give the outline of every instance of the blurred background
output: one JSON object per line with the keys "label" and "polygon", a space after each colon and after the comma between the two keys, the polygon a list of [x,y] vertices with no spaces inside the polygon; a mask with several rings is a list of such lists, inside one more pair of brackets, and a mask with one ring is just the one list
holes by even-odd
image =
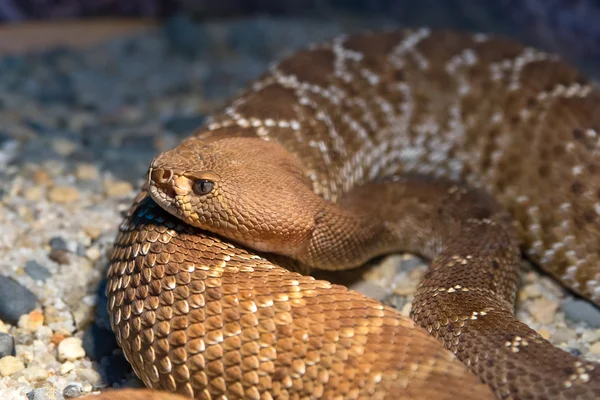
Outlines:
{"label": "blurred background", "polygon": [[[236,18],[254,16],[298,16],[314,18],[338,18],[342,16],[380,17],[384,16],[400,24],[419,25],[425,24],[440,27],[452,27],[473,30],[483,30],[507,34],[533,45],[557,52],[593,72],[597,70],[600,51],[600,0],[367,0],[138,0],[0,0],[0,21],[6,24],[28,21],[56,21],[107,18],[144,18],[144,23],[138,20],[137,24],[147,24],[149,19],[157,21],[169,21],[185,15],[195,20],[222,18]],[[116,25],[113,30],[118,33],[132,29],[136,22],[111,21],[107,25]],[[108,28],[95,26],[86,36],[106,37]],[[71,37],[63,40],[84,42],[92,39]],[[30,42],[22,38],[22,47]],[[20,44],[13,42],[11,49]],[[0,50],[3,41],[0,35]]]}

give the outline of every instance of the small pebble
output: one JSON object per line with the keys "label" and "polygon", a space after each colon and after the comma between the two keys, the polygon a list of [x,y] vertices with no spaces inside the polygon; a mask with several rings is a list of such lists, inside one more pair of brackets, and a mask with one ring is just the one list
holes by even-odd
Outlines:
{"label": "small pebble", "polygon": [[83,391],[83,385],[80,383],[71,383],[64,388],[63,393],[64,397],[69,398],[74,398],[79,397],[82,395]]}
{"label": "small pebble", "polygon": [[53,331],[52,328],[46,325],[42,325],[37,331],[36,333],[36,337],[40,340],[47,342],[51,339],[53,335]]}
{"label": "small pebble", "polygon": [[15,325],[17,324],[21,316],[30,312],[35,309],[39,305],[37,297],[29,290],[10,277],[0,276],[0,319],[8,323]]}
{"label": "small pebble", "polygon": [[53,353],[55,352],[49,349],[46,351],[41,351],[35,354],[35,361],[36,361],[41,365],[52,365],[57,362],[56,357]]}
{"label": "small pebble", "polygon": [[550,331],[544,328],[542,328],[538,330],[537,331],[541,337],[542,336],[544,339],[549,340],[551,335]]}
{"label": "small pebble", "polygon": [[101,235],[103,231],[99,228],[94,226],[87,226],[87,225],[83,227],[83,229],[85,233],[90,239],[94,240],[98,239]]}
{"label": "small pebble", "polygon": [[35,280],[40,281],[45,281],[52,276],[48,269],[37,262],[38,261],[30,260],[26,262],[24,269],[25,273]]}
{"label": "small pebble", "polygon": [[591,353],[596,355],[600,355],[600,341],[594,343],[590,346],[589,350]]}
{"label": "small pebble", "polygon": [[6,356],[0,359],[0,376],[9,376],[14,374],[24,369],[26,367],[20,359],[13,356]]}
{"label": "small pebble", "polygon": [[43,187],[39,186],[32,186],[27,188],[26,188],[23,193],[23,197],[24,196],[26,200],[34,202],[36,201],[40,201],[43,199],[44,191]]}
{"label": "small pebble", "polygon": [[75,172],[75,176],[80,180],[84,180],[88,181],[97,179],[99,177],[99,173],[98,169],[94,164],[81,163],[77,165]]}
{"label": "small pebble", "polygon": [[52,179],[46,170],[42,169],[39,169],[34,172],[33,179],[36,184],[46,186],[50,185],[53,181]]}
{"label": "small pebble", "polygon": [[75,364],[69,361],[67,361],[63,363],[60,368],[60,374],[63,375],[67,374],[75,368]]}
{"label": "small pebble", "polygon": [[600,310],[589,302],[577,299],[569,299],[563,303],[562,307],[566,317],[567,318],[574,321],[583,321],[593,328],[600,328]]}
{"label": "small pebble", "polygon": [[66,250],[62,250],[52,249],[48,257],[53,261],[61,265],[65,265],[69,264],[70,260],[68,254],[70,253]]}
{"label": "small pebble", "polygon": [[552,339],[554,343],[561,344],[566,344],[570,342],[571,341],[576,339],[576,334],[574,331],[567,328],[563,326],[558,326],[552,336]]}
{"label": "small pebble", "polygon": [[404,305],[400,311],[401,315],[408,318],[410,316],[410,312],[412,305],[413,304],[409,302]]}
{"label": "small pebble", "polygon": [[13,336],[7,333],[0,333],[0,358],[2,358],[6,356],[13,356],[15,355],[15,351],[14,338]]}
{"label": "small pebble", "polygon": [[86,328],[90,323],[92,317],[94,313],[94,306],[84,303],[86,302],[81,302],[73,312],[72,312],[76,327],[78,330],[82,330]]}
{"label": "small pebble", "polygon": [[69,186],[55,186],[50,189],[47,194],[48,200],[55,203],[64,204],[72,203],[76,202],[79,198],[79,192],[76,188]]}
{"label": "small pebble", "polygon": [[54,388],[45,387],[43,388],[37,388],[27,393],[28,400],[64,400],[63,395],[58,390]]}
{"label": "small pebble", "polygon": [[372,282],[366,281],[358,281],[347,287],[352,290],[358,291],[368,297],[376,299],[381,301],[387,294],[387,290],[382,286]]}
{"label": "small pebble", "polygon": [[53,344],[57,346],[60,342],[66,338],[71,336],[71,334],[69,331],[62,329],[58,329],[52,336],[50,340]]}
{"label": "small pebble", "polygon": [[51,305],[47,305],[49,306],[44,307],[44,314],[46,322],[47,325],[55,324],[63,322],[64,318],[60,310],[55,307]]}
{"label": "small pebble", "polygon": [[101,254],[101,253],[100,249],[96,246],[92,246],[85,251],[85,255],[88,259],[92,261],[96,261],[100,258]]}
{"label": "small pebble", "polygon": [[535,319],[542,324],[549,324],[553,322],[557,310],[559,305],[557,302],[553,301],[543,298],[538,298],[532,302],[529,310]]}
{"label": "small pebble", "polygon": [[64,157],[71,155],[75,151],[76,147],[75,143],[67,139],[63,138],[55,138],[52,142],[52,149],[58,154]]}
{"label": "small pebble", "polygon": [[20,374],[22,376],[29,382],[41,381],[46,379],[49,377],[49,373],[46,369],[39,366],[29,366],[21,371]]}
{"label": "small pebble", "polygon": [[105,192],[107,197],[123,197],[131,194],[133,190],[133,186],[129,182],[125,181],[110,180],[106,180],[104,183]]}
{"label": "small pebble", "polygon": [[539,285],[533,283],[525,286],[519,291],[519,299],[522,301],[529,299],[534,299],[540,297],[542,294]]}
{"label": "small pebble", "polygon": [[84,349],[82,346],[82,340],[76,337],[69,337],[61,341],[58,346],[58,357],[60,361],[72,361],[81,358],[85,357],[86,354]]}
{"label": "small pebble", "polygon": [[68,245],[66,241],[61,237],[56,236],[56,237],[51,238],[49,242],[50,247],[54,250],[69,250]]}
{"label": "small pebble", "polygon": [[43,325],[44,321],[44,315],[39,311],[32,311],[31,313],[27,314],[21,316],[18,322],[18,326],[24,329],[29,332],[35,332]]}
{"label": "small pebble", "polygon": [[91,368],[82,368],[77,370],[77,376],[81,381],[85,383],[89,383],[93,385],[101,382],[102,380],[102,376],[95,370]]}
{"label": "small pebble", "polygon": [[407,280],[401,280],[398,284],[393,290],[394,293],[400,296],[406,296],[413,295],[416,291],[416,282]]}

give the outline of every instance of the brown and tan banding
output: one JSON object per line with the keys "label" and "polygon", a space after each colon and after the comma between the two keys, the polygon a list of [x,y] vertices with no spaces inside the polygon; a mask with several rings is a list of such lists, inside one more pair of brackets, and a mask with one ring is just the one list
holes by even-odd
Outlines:
{"label": "brown and tan banding", "polygon": [[[112,258],[107,291],[112,325],[129,361],[148,387],[205,399],[299,399],[303,398],[392,399],[498,398],[509,399],[600,399],[600,366],[557,349],[512,315],[522,252],[570,289],[600,305],[600,156],[597,152],[600,129],[600,94],[583,75],[557,57],[495,36],[423,29],[343,36],[296,53],[273,67],[178,147],[157,157],[151,165],[148,182],[121,227]],[[379,254],[404,250],[431,258],[431,267],[417,289],[410,322],[395,311],[348,289],[283,269],[349,269]]]}

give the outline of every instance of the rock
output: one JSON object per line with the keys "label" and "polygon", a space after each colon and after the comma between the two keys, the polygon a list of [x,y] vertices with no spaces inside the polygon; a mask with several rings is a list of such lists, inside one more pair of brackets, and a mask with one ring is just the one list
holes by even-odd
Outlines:
{"label": "rock", "polygon": [[554,301],[543,298],[539,298],[534,300],[530,306],[529,310],[533,317],[539,322],[543,324],[549,324],[553,322],[558,308],[558,303]]}
{"label": "rock", "polygon": [[537,283],[533,283],[525,286],[520,290],[518,295],[521,302],[530,299],[534,299],[539,298],[542,294],[540,287]]}
{"label": "rock", "polygon": [[61,365],[60,370],[60,374],[63,375],[67,374],[75,368],[75,364],[69,361],[67,361]]}
{"label": "rock", "polygon": [[25,273],[35,280],[40,281],[45,281],[52,276],[48,269],[37,262],[38,261],[30,260],[26,262],[24,269]]}
{"label": "rock", "polygon": [[600,328],[600,310],[589,302],[577,299],[568,299],[563,303],[562,307],[566,317],[567,318],[573,321],[582,321],[586,323],[591,327],[596,328]]}
{"label": "rock", "polygon": [[349,289],[357,291],[364,294],[368,297],[381,301],[387,294],[388,290],[381,286],[373,282],[365,281],[358,281],[348,286]]}
{"label": "rock", "polygon": [[46,369],[39,366],[30,366],[18,373],[23,377],[29,382],[41,381],[47,379],[50,374]]}
{"label": "rock", "polygon": [[410,318],[410,312],[412,305],[412,303],[408,303],[404,305],[400,311],[401,315],[408,318],[409,316]]}
{"label": "rock", "polygon": [[568,351],[573,355],[577,357],[581,356],[582,354],[581,350],[580,350],[576,348],[569,348]]}
{"label": "rock", "polygon": [[0,359],[0,376],[9,376],[14,374],[24,369],[25,367],[24,363],[20,359],[13,356],[6,356]]}
{"label": "rock", "polygon": [[91,261],[96,261],[101,257],[101,253],[100,249],[96,246],[92,246],[85,251],[85,256]]}
{"label": "rock", "polygon": [[76,148],[76,144],[68,139],[62,138],[55,138],[52,142],[52,149],[58,154],[64,157],[66,157],[70,155],[74,152]]}
{"label": "rock", "polygon": [[545,329],[546,328],[542,328],[538,330],[537,329],[538,334],[544,338],[544,339],[549,340],[551,335],[549,330]]}
{"label": "rock", "polygon": [[98,169],[94,164],[81,163],[77,165],[75,172],[75,176],[80,180],[84,180],[89,181],[97,179],[99,177],[99,173]]}
{"label": "rock", "polygon": [[18,322],[18,326],[24,329],[29,332],[35,332],[43,325],[44,321],[44,315],[39,311],[32,311],[31,313],[27,314],[21,316]]}
{"label": "rock", "polygon": [[94,312],[94,306],[87,304],[84,300],[75,307],[78,307],[74,310],[72,312],[73,317],[77,330],[83,330],[89,326]]}
{"label": "rock", "polygon": [[67,398],[74,398],[79,397],[82,395],[83,391],[83,385],[80,383],[71,383],[64,388],[63,392],[63,396]]}
{"label": "rock", "polygon": [[589,347],[589,351],[593,354],[598,355],[600,355],[600,341],[594,343]]}
{"label": "rock", "polygon": [[61,237],[55,236],[50,239],[49,244],[52,250],[69,250],[68,243]]}
{"label": "rock", "polygon": [[76,337],[70,337],[64,339],[59,343],[58,348],[58,357],[60,361],[72,361],[81,358],[85,357],[86,354],[84,349],[82,346],[82,340]]}
{"label": "rock", "polygon": [[64,400],[63,395],[57,389],[48,387],[42,388],[37,388],[27,393],[28,400]]}
{"label": "rock", "polygon": [[50,189],[47,194],[48,200],[55,203],[62,204],[67,204],[76,202],[79,198],[79,191],[75,187],[67,186],[55,186]]}
{"label": "rock", "polygon": [[15,355],[15,351],[14,338],[13,336],[7,333],[0,333],[0,358],[2,358],[6,356],[13,356]]}
{"label": "rock", "polygon": [[567,328],[568,327],[558,326],[552,335],[552,339],[553,343],[556,343],[561,345],[565,345],[577,339],[577,335],[574,331]]}
{"label": "rock", "polygon": [[100,383],[102,380],[102,376],[95,370],[91,368],[81,368],[76,371],[76,374],[79,380],[84,383],[88,383],[94,385]]}
{"label": "rock", "polygon": [[59,250],[53,249],[48,256],[50,259],[58,264],[62,265],[66,265],[70,263],[69,254],[70,253],[66,250]]}
{"label": "rock", "polygon": [[[49,305],[44,308],[44,314],[46,322],[46,324],[50,325],[59,323],[63,322],[64,319],[62,315],[61,311],[52,305]],[[54,344],[58,344],[58,341],[57,343]]]}
{"label": "rock", "polygon": [[41,340],[44,342],[48,342],[53,336],[53,332],[52,328],[46,325],[42,325],[37,331],[36,334],[37,339]]}
{"label": "rock", "polygon": [[581,334],[581,340],[586,343],[593,343],[599,341],[600,341],[600,329],[591,330],[587,329]]}
{"label": "rock", "polygon": [[23,195],[24,196],[26,200],[34,202],[41,201],[43,198],[44,191],[43,187],[39,186],[32,186],[28,187],[24,190]]}
{"label": "rock", "polygon": [[69,331],[62,329],[60,329],[55,332],[54,333],[50,339],[51,343],[53,343],[56,347],[63,340],[67,337],[71,337],[71,333]]}
{"label": "rock", "polygon": [[87,225],[83,227],[83,229],[85,233],[91,240],[95,240],[99,238],[102,234],[103,233],[101,229],[97,227],[93,226],[89,226]]}
{"label": "rock", "polygon": [[45,350],[41,350],[40,352],[36,352],[35,357],[35,359],[39,365],[49,366],[54,364],[57,363],[56,357],[53,353],[54,353],[54,349],[49,348]]}
{"label": "rock", "polygon": [[16,325],[21,316],[30,312],[40,305],[35,294],[10,277],[0,276],[0,319],[5,322]]}
{"label": "rock", "polygon": [[53,180],[45,169],[37,169],[34,173],[33,178],[34,182],[38,185],[45,186],[49,186],[53,181]]}
{"label": "rock", "polygon": [[110,180],[106,179],[104,183],[105,193],[107,197],[124,197],[131,194],[133,190],[133,186],[130,182],[118,180]]}

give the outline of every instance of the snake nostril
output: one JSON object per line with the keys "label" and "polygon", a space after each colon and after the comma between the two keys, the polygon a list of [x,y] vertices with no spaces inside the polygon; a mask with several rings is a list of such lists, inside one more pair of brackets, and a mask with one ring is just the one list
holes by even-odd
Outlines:
{"label": "snake nostril", "polygon": [[164,184],[169,182],[173,177],[173,172],[170,170],[159,169],[161,168],[157,169],[153,169],[151,173],[151,179],[155,182],[160,184]]}

